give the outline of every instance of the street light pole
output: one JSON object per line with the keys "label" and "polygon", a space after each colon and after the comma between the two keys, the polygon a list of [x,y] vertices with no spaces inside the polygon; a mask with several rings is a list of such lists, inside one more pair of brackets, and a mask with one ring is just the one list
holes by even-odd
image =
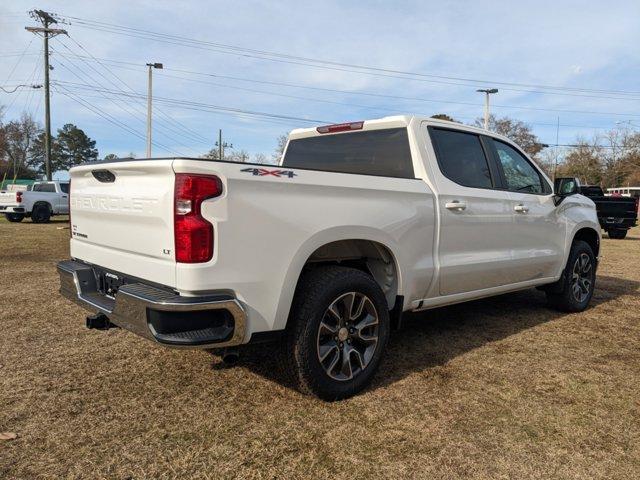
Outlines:
{"label": "street light pole", "polygon": [[498,92],[498,89],[492,88],[494,89],[478,89],[477,92],[485,93],[484,119],[484,129],[488,131],[489,117],[489,100],[490,94],[494,94]]}
{"label": "street light pole", "polygon": [[146,157],[150,159],[152,152],[152,69],[163,69],[163,63],[147,63],[148,69],[148,87],[147,110],[147,140]]}

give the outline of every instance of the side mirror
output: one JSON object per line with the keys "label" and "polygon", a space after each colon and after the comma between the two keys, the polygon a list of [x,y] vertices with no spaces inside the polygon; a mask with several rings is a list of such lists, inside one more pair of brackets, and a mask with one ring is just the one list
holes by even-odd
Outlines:
{"label": "side mirror", "polygon": [[556,199],[556,205],[559,205],[562,201],[566,197],[580,193],[580,182],[578,178],[572,177],[561,177],[555,179],[554,184],[554,191]]}

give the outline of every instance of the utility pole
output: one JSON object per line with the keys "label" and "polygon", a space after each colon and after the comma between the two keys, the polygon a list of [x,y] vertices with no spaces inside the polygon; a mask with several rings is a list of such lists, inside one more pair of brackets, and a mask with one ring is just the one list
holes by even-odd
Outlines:
{"label": "utility pole", "polygon": [[163,63],[147,63],[148,71],[148,87],[147,110],[147,140],[146,157],[151,159],[152,149],[152,73],[153,69],[163,69]]}
{"label": "utility pole", "polygon": [[47,180],[52,180],[51,163],[51,131],[50,108],[50,81],[49,74],[50,70],[49,59],[49,39],[59,34],[67,34],[66,30],[53,28],[48,28],[52,24],[56,24],[59,22],[50,14],[42,10],[33,10],[29,13],[32,19],[42,22],[43,27],[25,27],[26,30],[36,34],[42,34],[44,41],[44,77],[45,99],[45,168]]}
{"label": "utility pole", "polygon": [[218,148],[219,161],[224,159],[224,149],[227,148],[233,149],[233,144],[225,142],[223,142],[222,137],[222,129],[219,129],[218,141],[215,144]]}
{"label": "utility pole", "polygon": [[485,93],[484,119],[484,129],[488,131],[489,117],[489,98],[490,94],[493,94],[498,93],[498,89],[492,88],[494,89],[478,89],[477,92],[484,93]]}

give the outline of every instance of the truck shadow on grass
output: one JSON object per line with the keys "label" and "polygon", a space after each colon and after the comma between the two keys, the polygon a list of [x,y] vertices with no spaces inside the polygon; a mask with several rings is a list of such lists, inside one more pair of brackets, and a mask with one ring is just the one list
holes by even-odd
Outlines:
{"label": "truck shadow on grass", "polygon": [[[535,289],[522,291],[422,312],[404,314],[401,330],[392,332],[385,360],[368,391],[391,384],[413,373],[444,365],[454,358],[484,345],[501,340],[537,326],[573,315],[549,309],[546,304],[545,294]],[[244,346],[237,366],[284,385],[291,386],[279,372],[275,344]],[[596,290],[590,308],[616,300],[621,296],[639,294],[640,282],[626,279],[598,275]],[[213,368],[225,368],[222,363],[214,363]]]}

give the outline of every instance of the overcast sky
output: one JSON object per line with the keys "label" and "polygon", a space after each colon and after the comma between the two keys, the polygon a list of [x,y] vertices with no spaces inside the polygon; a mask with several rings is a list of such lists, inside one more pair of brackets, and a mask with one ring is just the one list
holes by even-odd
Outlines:
{"label": "overcast sky", "polygon": [[[57,25],[70,33],[52,40],[52,120],[54,129],[73,122],[96,141],[101,157],[109,153],[145,155],[145,103],[147,62],[162,62],[166,69],[154,71],[155,118],[154,156],[202,154],[212,147],[221,127],[226,141],[253,154],[273,152],[277,137],[293,128],[313,125],[313,121],[336,122],[374,118],[400,113],[446,113],[466,123],[482,115],[482,99],[476,88],[497,87],[501,91],[493,97],[492,113],[510,116],[531,124],[542,142],[556,143],[556,118],[560,117],[560,143],[571,143],[578,134],[588,137],[628,120],[640,126],[640,1],[484,2],[370,1],[366,2],[234,1],[38,1],[11,0],[0,7],[0,86],[42,81],[42,40],[23,28],[36,23],[26,15],[34,6],[69,18],[69,25]],[[5,121],[27,110],[43,121],[42,92],[22,90],[12,94],[0,93],[0,104],[7,106]],[[357,68],[282,56],[264,58],[265,52],[381,69],[354,72]],[[211,109],[221,107],[293,118],[274,118]],[[418,73],[423,76],[400,75],[387,70]],[[143,29],[159,35],[142,34],[129,28]],[[203,42],[188,42],[170,35]],[[124,92],[134,97],[113,94]]]}

